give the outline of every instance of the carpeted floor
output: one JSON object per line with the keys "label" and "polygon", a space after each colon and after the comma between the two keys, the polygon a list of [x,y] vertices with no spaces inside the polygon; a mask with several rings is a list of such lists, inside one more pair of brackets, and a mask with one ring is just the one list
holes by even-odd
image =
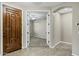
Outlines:
{"label": "carpeted floor", "polygon": [[[43,39],[43,40],[37,38],[33,38],[31,39],[31,43],[29,48],[21,49],[22,50],[14,51],[14,52],[12,52],[5,55],[5,56],[72,56],[72,46],[68,44],[65,44],[65,43],[61,43],[54,48],[50,48],[47,46],[46,41]],[[42,43],[41,41],[43,41]],[[32,40],[34,40],[32,41]],[[37,39],[37,40],[36,40]],[[41,40],[41,41],[40,40]],[[33,42],[34,41],[34,42]],[[38,41],[38,42],[37,42]],[[36,42],[37,42],[37,43]]]}
{"label": "carpeted floor", "polygon": [[29,46],[32,47],[48,47],[47,42],[46,44],[46,39],[43,39],[35,37],[31,37],[30,44]]}

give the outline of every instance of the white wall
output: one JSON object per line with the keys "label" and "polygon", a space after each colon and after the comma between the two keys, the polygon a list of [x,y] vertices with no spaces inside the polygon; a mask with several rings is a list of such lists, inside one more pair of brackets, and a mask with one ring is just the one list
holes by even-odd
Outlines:
{"label": "white wall", "polygon": [[62,37],[61,41],[68,42],[68,43],[72,43],[72,13],[71,12],[69,13],[61,14],[61,20],[60,18],[61,24],[61,30],[62,28],[61,33],[61,37]]}
{"label": "white wall", "polygon": [[53,17],[54,15],[54,42],[56,43],[61,41],[61,17],[59,13],[54,13]]}
{"label": "white wall", "polygon": [[38,20],[33,22],[34,24],[34,29],[33,27],[34,31],[34,36],[40,38],[46,39],[46,19],[40,19],[42,20]]}

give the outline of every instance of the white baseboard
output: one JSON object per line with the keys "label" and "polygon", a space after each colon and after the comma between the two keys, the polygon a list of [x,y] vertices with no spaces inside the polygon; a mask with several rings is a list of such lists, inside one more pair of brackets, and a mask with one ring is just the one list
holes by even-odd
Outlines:
{"label": "white baseboard", "polygon": [[79,56],[76,54],[72,53],[72,56]]}
{"label": "white baseboard", "polygon": [[61,43],[69,44],[73,44],[72,43],[61,41]]}
{"label": "white baseboard", "polygon": [[48,46],[51,48],[55,48],[58,44],[62,43],[69,44],[71,45],[72,43],[61,41],[57,42],[54,46]]}
{"label": "white baseboard", "polygon": [[[51,48],[55,48],[58,44],[63,43],[72,45],[72,43],[61,41],[57,42],[54,46],[48,46]],[[75,54],[73,53],[72,52],[72,56],[79,56]]]}
{"label": "white baseboard", "polygon": [[59,44],[62,42],[60,41],[58,42],[53,46],[50,46],[50,48],[54,48]]}

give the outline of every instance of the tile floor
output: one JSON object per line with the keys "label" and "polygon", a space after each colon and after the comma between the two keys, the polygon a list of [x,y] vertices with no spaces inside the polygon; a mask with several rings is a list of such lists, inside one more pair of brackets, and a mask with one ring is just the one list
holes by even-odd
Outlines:
{"label": "tile floor", "polygon": [[[38,40],[36,40],[35,39],[34,44],[31,39],[31,43],[29,48],[27,48],[23,49],[9,53],[4,56],[72,56],[72,46],[68,44],[62,43],[61,43],[54,48],[49,48],[45,42],[45,39],[43,43],[40,42],[44,40],[39,41],[41,39],[39,39],[35,38],[36,39]],[[35,43],[35,40],[36,41],[38,41],[38,42],[39,43]],[[34,40],[34,37],[33,39]],[[44,43],[45,43],[45,44],[44,45]],[[45,46],[45,47],[44,48],[44,46]]]}

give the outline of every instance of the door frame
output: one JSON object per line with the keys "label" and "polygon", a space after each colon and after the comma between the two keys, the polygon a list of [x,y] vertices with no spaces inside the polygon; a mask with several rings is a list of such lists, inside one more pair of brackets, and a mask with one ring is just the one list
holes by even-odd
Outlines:
{"label": "door frame", "polygon": [[[50,28],[50,25],[47,24],[50,23],[50,10],[28,10],[26,12],[27,13],[27,21],[29,16],[29,12],[31,12],[31,11],[38,11],[38,12],[47,12],[48,14],[47,14],[47,17],[46,20],[47,22],[46,22],[46,42],[49,47],[52,45],[49,44],[50,38],[48,38],[48,36],[50,37],[50,35],[48,35],[48,32],[50,32],[50,29],[49,28]],[[28,42],[26,43],[27,47],[29,47],[29,44],[30,44],[30,34],[29,34],[29,39],[26,40]],[[30,24],[25,26],[30,26]],[[30,30],[30,27],[29,27],[29,30]],[[29,33],[31,32],[29,31]],[[30,22],[30,19],[29,22]],[[27,32],[26,32],[27,33]],[[28,35],[28,34],[27,34]]]}
{"label": "door frame", "polygon": [[1,25],[0,23],[1,27],[1,43],[0,41],[1,45],[1,50],[0,48],[1,52],[0,55],[3,55],[3,4],[1,2],[1,16],[2,14],[1,19]]}

